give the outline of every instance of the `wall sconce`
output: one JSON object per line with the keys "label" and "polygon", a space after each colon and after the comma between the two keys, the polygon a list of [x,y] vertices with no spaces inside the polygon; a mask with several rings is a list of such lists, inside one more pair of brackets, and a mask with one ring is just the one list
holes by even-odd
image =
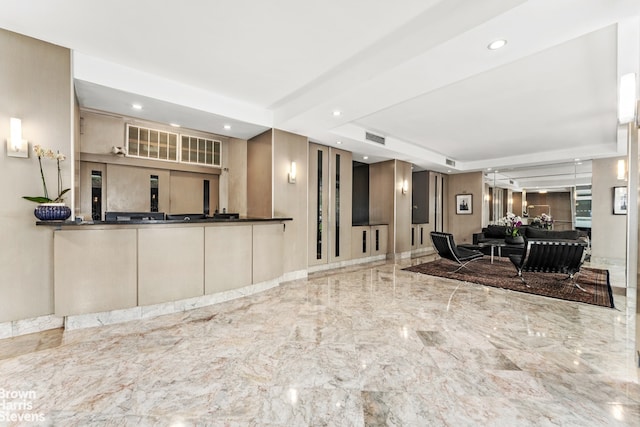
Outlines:
{"label": "wall sconce", "polygon": [[636,116],[637,88],[635,73],[630,73],[622,76],[620,80],[618,106],[618,113],[619,123],[622,124],[629,123],[635,120]]}
{"label": "wall sconce", "polygon": [[620,180],[626,180],[626,169],[625,160],[623,159],[619,159],[617,165],[617,179]]}
{"label": "wall sconce", "polygon": [[409,186],[408,182],[409,181],[405,179],[403,182],[402,187],[402,194],[406,194],[408,191]]}
{"label": "wall sconce", "polygon": [[7,142],[7,156],[11,157],[28,158],[28,142],[22,139],[22,133],[21,120],[17,118],[10,118],[10,136]]}
{"label": "wall sconce", "polygon": [[295,184],[296,182],[296,177],[297,173],[296,166],[296,162],[294,161],[292,161],[290,166],[290,170],[288,176],[288,182],[291,184]]}

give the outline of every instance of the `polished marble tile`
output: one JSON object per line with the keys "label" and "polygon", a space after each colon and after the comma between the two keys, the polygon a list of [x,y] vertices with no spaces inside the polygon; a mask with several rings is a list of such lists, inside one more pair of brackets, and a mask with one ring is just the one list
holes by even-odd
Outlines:
{"label": "polished marble tile", "polygon": [[201,308],[94,328],[41,333],[0,340],[0,390],[30,392],[31,413],[43,415],[45,425],[157,425],[292,426],[321,425],[374,426],[555,425],[581,426],[640,425],[640,393],[630,331],[635,325],[626,296],[615,295],[617,310],[562,301],[403,271],[403,267],[421,261],[408,259],[315,273],[256,294]]}

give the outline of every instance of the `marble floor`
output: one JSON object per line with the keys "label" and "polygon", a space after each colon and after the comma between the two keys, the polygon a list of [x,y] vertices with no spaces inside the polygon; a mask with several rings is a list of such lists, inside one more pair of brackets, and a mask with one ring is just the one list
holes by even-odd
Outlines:
{"label": "marble floor", "polygon": [[[640,425],[640,390],[633,354],[631,318],[623,292],[615,293],[616,310],[557,300],[402,271],[402,267],[423,260],[406,260],[369,265],[319,274],[245,298],[182,313],[129,323],[66,332],[55,330],[0,341],[0,425],[49,425],[72,426],[105,425],[320,426],[525,426],[532,425],[593,426]],[[23,422],[6,422],[12,417]]]}

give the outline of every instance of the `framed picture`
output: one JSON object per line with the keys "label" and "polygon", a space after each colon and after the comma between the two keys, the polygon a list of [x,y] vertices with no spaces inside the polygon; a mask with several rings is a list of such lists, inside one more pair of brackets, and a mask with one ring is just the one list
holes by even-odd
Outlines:
{"label": "framed picture", "polygon": [[627,192],[627,187],[613,187],[613,215],[623,215],[627,214],[627,207],[628,203]]}
{"label": "framed picture", "polygon": [[456,214],[472,214],[472,194],[457,194],[456,197]]}

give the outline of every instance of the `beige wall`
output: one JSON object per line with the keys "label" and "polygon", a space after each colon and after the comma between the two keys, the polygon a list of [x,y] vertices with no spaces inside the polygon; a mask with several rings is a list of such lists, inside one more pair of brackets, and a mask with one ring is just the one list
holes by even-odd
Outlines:
{"label": "beige wall", "polygon": [[[227,163],[223,165],[221,181],[225,175],[227,176],[228,206],[227,210],[230,212],[236,212],[243,216],[247,216],[247,141],[239,139],[231,138],[226,151],[226,157]],[[221,192],[225,186],[221,184]],[[226,166],[227,171],[223,170]],[[222,157],[225,158],[224,152]]]}
{"label": "beige wall", "polygon": [[[35,204],[22,199],[23,195],[42,196],[43,192],[37,159],[31,150],[35,143],[68,156],[68,160],[61,163],[63,187],[72,187],[72,128],[73,102],[72,98],[70,50],[0,29],[0,51],[2,55],[0,74],[0,132],[2,139],[0,154],[0,214],[0,322],[46,315],[53,313],[53,294],[52,233],[48,227],[36,227],[33,212]],[[29,141],[29,159],[6,157],[5,139],[9,132],[9,117],[22,118],[23,138]],[[47,160],[42,163],[51,195],[57,192],[55,161]],[[71,205],[71,197],[66,197],[67,204]]]}
{"label": "beige wall", "polygon": [[[228,206],[228,170],[222,175],[220,168],[117,156],[111,154],[112,146],[125,146],[125,126],[135,119],[90,111],[81,111],[80,141],[82,157],[80,186],[79,213],[89,219],[91,210],[90,191],[91,180],[85,181],[88,168],[93,167],[96,171],[96,165],[102,163],[104,168],[103,179],[103,209],[109,211],[149,211],[149,175],[159,175],[159,211],[167,213],[203,213],[203,180],[208,179],[210,183],[210,214],[214,213],[215,209],[233,211]],[[187,130],[188,134],[221,140],[223,168],[232,158],[236,165],[238,150],[234,146],[233,153],[228,153],[232,144],[228,138],[213,134]],[[174,133],[181,133],[169,125],[135,120],[135,124]],[[246,196],[234,191],[234,203],[238,198],[246,201]],[[246,141],[233,140],[239,147],[241,152]],[[246,172],[246,166],[236,174]],[[234,181],[234,189],[241,186]]]}
{"label": "beige wall", "polygon": [[395,164],[394,160],[370,164],[369,169],[370,182],[369,221],[372,224],[389,224],[387,249],[389,254],[396,254],[395,239],[395,193],[396,187]]}
{"label": "beige wall", "polygon": [[[448,207],[448,226],[445,231],[452,233],[457,244],[468,244],[472,243],[472,234],[481,231],[482,225],[483,183],[482,171],[469,173],[449,175],[448,180],[447,200],[445,202]],[[466,214],[462,215],[456,214],[456,194],[470,194],[473,196],[472,201],[472,214]]]}
{"label": "beige wall", "polygon": [[[306,137],[275,129],[273,143],[273,168],[274,174],[273,191],[273,216],[278,217],[291,217],[294,221],[287,222],[284,237],[284,271],[289,272],[307,269],[307,204],[308,171],[307,167],[308,149],[308,141]],[[292,161],[296,162],[297,175],[295,184],[288,183],[288,175]]]}
{"label": "beige wall", "polygon": [[269,130],[247,141],[247,216],[259,218],[262,217],[272,217],[273,211],[272,197],[273,171],[272,159],[273,157],[273,130]]}
{"label": "beige wall", "polygon": [[81,111],[81,128],[80,151],[84,153],[101,154],[110,154],[113,146],[125,147],[125,138],[126,120],[122,117],[112,115],[86,111]]}
{"label": "beige wall", "polygon": [[[628,262],[627,269],[628,273],[627,280],[627,296],[635,297],[635,348],[636,352],[640,352],[640,303],[640,287],[638,287],[640,267],[640,252],[638,248],[640,240],[640,221],[639,217],[640,207],[640,199],[639,195],[640,183],[639,166],[640,162],[638,146],[640,142],[638,127],[630,124],[628,126],[628,150],[629,160],[628,169],[630,196],[630,205],[635,208],[629,211],[629,241],[627,258]],[[640,366],[636,371],[640,378]],[[638,111],[640,111],[640,100],[638,103]]]}
{"label": "beige wall", "polygon": [[627,186],[626,180],[617,180],[617,160],[627,158],[621,157],[604,159],[596,159],[592,161],[592,259],[599,261],[612,262],[618,264],[624,263],[626,256],[626,242],[627,238],[626,225],[626,215],[613,215],[613,186]]}
{"label": "beige wall", "polygon": [[[411,219],[412,211],[412,203],[411,199],[412,189],[412,173],[411,164],[403,161],[396,160],[395,186],[394,190],[396,202],[395,223],[396,244],[395,249],[395,253],[401,253],[411,251],[411,231],[412,223]],[[402,193],[403,182],[407,179],[408,187],[406,194]]]}
{"label": "beige wall", "polygon": [[149,212],[151,207],[150,196],[150,176],[154,175],[158,176],[159,188],[159,201],[158,206],[159,212],[168,212],[170,208],[170,171],[166,170],[140,168],[110,164],[106,164],[106,177],[103,176],[103,202],[106,206],[105,211]]}

